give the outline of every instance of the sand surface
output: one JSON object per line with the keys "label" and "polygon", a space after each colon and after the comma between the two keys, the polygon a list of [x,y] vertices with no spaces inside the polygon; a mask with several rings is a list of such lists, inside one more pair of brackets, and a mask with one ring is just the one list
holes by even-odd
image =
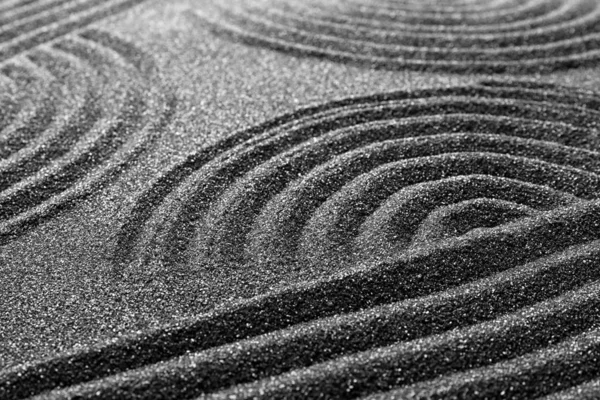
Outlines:
{"label": "sand surface", "polygon": [[99,399],[270,398],[597,398],[600,393],[600,6],[596,0],[388,0],[376,3],[365,0],[173,0],[3,0],[0,9],[0,398]]}

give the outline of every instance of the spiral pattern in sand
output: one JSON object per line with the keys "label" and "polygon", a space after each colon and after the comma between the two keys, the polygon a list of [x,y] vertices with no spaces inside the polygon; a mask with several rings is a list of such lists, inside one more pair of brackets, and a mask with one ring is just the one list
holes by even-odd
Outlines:
{"label": "spiral pattern in sand", "polygon": [[134,252],[136,240],[152,245],[163,267],[176,247],[196,246],[204,250],[205,263],[214,268],[246,268],[257,272],[300,269],[298,276],[319,278],[220,308],[184,323],[0,373],[0,396],[18,398],[44,393],[53,398],[107,399],[232,398],[409,398],[474,398],[568,396],[579,390],[595,393],[600,355],[600,209],[599,96],[548,85],[492,81],[471,86],[392,93],[349,99],[301,110],[235,135],[193,155],[157,179],[152,189],[141,196],[120,242],[129,261],[148,256]]}
{"label": "spiral pattern in sand", "polygon": [[228,36],[246,43],[299,55],[307,55],[369,66],[374,68],[432,70],[459,72],[529,73],[596,64],[600,58],[600,4],[595,0],[540,0],[450,1],[445,4],[435,1],[406,1],[388,0],[375,3],[362,0],[299,1],[295,0],[238,0],[225,5],[215,2],[214,7],[203,7],[196,12],[204,21],[208,21],[214,32]]}
{"label": "spiral pattern in sand", "polygon": [[4,63],[0,68],[2,92],[8,95],[3,111],[0,135],[0,242],[5,241],[29,228],[45,218],[53,216],[58,210],[91,191],[110,178],[143,151],[169,119],[174,105],[171,97],[163,93],[154,76],[156,69],[151,58],[124,40],[98,30],[88,29],[78,34],[38,48]]}

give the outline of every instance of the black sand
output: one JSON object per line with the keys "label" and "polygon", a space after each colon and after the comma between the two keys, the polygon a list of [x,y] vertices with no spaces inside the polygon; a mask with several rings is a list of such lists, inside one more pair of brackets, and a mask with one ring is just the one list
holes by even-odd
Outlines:
{"label": "black sand", "polygon": [[600,78],[600,4],[591,0],[470,0],[369,2],[361,0],[314,2],[263,0],[215,2],[8,0],[0,4],[0,313],[0,398],[7,398],[359,398],[598,398],[600,362]]}

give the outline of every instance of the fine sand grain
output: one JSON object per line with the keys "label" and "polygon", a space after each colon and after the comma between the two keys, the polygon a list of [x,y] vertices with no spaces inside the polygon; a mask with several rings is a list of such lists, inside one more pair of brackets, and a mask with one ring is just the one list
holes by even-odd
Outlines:
{"label": "fine sand grain", "polygon": [[594,0],[385,0],[304,1],[290,0],[175,1],[7,0],[0,3],[0,274],[0,399],[256,399],[355,398],[384,399],[599,398],[600,392],[600,70],[600,3]]}
{"label": "fine sand grain", "polygon": [[294,0],[235,0],[225,3],[215,2],[216,11],[209,7],[196,12],[210,24],[215,32],[225,34],[249,44],[262,46],[299,55],[308,55],[346,62],[352,62],[376,68],[399,69],[407,68],[439,71],[528,72],[581,66],[586,64],[595,65],[600,57],[600,4],[595,0],[464,1],[411,2],[354,0],[346,1],[336,0],[299,2]]}

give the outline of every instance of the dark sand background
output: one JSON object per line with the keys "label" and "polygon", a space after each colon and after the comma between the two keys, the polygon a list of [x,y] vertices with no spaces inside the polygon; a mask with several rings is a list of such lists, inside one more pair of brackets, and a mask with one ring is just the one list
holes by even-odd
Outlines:
{"label": "dark sand background", "polygon": [[[162,83],[178,97],[176,114],[171,124],[139,159],[113,182],[64,212],[0,247],[0,369],[147,329],[162,326],[191,317],[224,302],[267,292],[271,289],[259,283],[251,290],[234,284],[239,277],[234,273],[228,276],[207,274],[202,281],[192,281],[182,276],[165,276],[150,282],[145,274],[131,274],[122,280],[111,273],[114,267],[110,258],[116,244],[117,228],[127,216],[136,194],[147,188],[151,179],[192,152],[228,135],[298,108],[352,96],[365,95],[385,91],[447,86],[477,81],[485,75],[376,70],[308,57],[300,58],[258,47],[248,46],[212,34],[192,10],[203,8],[203,0],[148,1],[91,25],[130,41],[156,59]],[[600,91],[600,67],[564,70],[540,75],[522,75],[540,82],[549,82]]]}
{"label": "dark sand background", "polygon": [[[202,6],[202,1],[174,2],[149,1],[93,25],[128,39],[155,57],[164,80],[180,98],[175,122],[163,133],[154,147],[132,168],[119,177],[115,183],[69,210],[2,247],[2,270],[6,284],[0,295],[0,304],[12,306],[5,311],[8,318],[1,326],[3,366],[48,356],[72,347],[98,342],[137,330],[160,326],[195,314],[227,300],[239,298],[247,293],[232,292],[228,281],[180,282],[161,288],[136,293],[131,290],[131,282],[115,281],[111,276],[112,263],[109,257],[115,245],[115,226],[127,215],[129,195],[143,190],[150,179],[194,150],[235,132],[297,108],[346,97],[397,89],[404,89],[469,82],[476,77],[418,73],[409,71],[376,71],[313,58],[300,58],[256,47],[247,46],[214,36],[191,11]],[[212,288],[210,295],[203,295],[202,288]]]}

